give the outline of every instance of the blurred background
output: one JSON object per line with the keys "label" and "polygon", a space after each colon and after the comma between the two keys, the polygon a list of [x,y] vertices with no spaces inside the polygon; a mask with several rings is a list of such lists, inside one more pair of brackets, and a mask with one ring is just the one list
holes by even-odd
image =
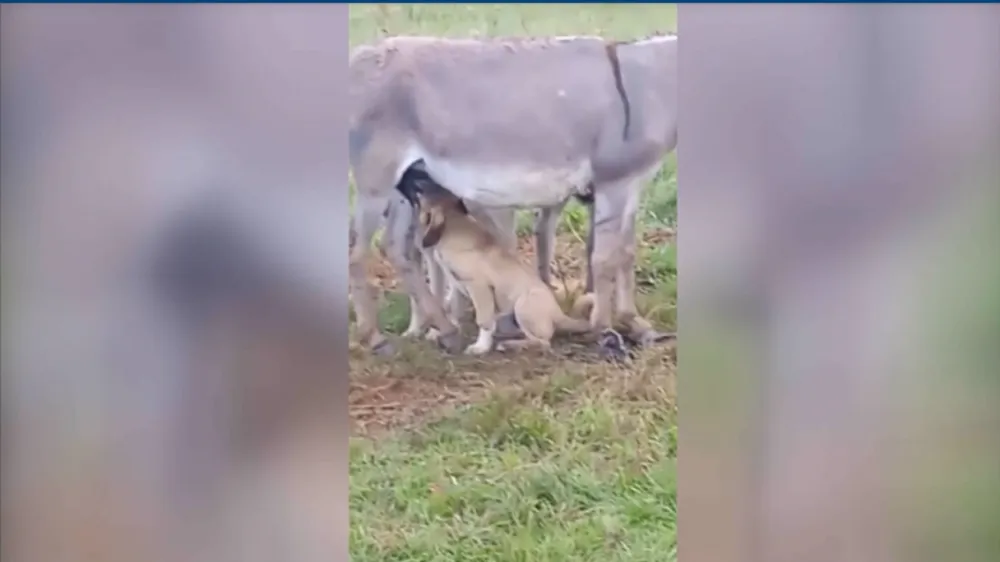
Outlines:
{"label": "blurred background", "polygon": [[1000,237],[1000,13],[995,5],[818,5],[746,6],[682,5],[678,14],[682,29],[681,66],[679,293],[681,423],[679,509],[683,560],[836,561],[996,560],[1000,503],[1000,456],[994,436],[1000,422],[997,342],[1000,335]]}
{"label": "blurred background", "polygon": [[347,58],[347,6],[104,6],[6,5],[2,6],[3,437],[3,560],[328,560],[346,555],[346,364],[347,226],[346,109],[340,98]]}

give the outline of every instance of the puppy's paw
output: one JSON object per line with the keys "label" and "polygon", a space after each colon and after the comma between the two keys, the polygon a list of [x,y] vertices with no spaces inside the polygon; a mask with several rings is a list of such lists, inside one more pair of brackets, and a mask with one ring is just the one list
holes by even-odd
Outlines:
{"label": "puppy's paw", "polygon": [[472,344],[466,348],[465,353],[469,355],[482,355],[488,353],[491,349],[491,345],[480,343],[482,342],[477,342]]}
{"label": "puppy's paw", "polygon": [[424,337],[427,341],[436,342],[440,339],[440,332],[436,328],[432,328],[427,331]]}

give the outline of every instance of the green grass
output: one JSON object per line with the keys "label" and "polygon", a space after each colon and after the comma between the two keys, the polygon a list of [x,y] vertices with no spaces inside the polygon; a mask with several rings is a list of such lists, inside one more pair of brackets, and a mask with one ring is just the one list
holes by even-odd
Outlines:
{"label": "green grass", "polygon": [[353,439],[351,453],[352,561],[546,561],[582,560],[657,562],[676,559],[676,411],[665,380],[673,375],[650,360],[627,372],[600,365],[577,366],[488,393],[488,397],[458,410],[436,422],[378,439]]}
{"label": "green grass", "polygon": [[[408,415],[384,431],[357,431],[351,442],[351,553],[353,562],[395,561],[488,562],[611,561],[659,562],[676,560],[676,414],[674,357],[671,352],[649,350],[629,369],[552,357],[519,360],[458,358],[442,360],[431,346],[415,344],[400,361],[382,362],[362,354],[352,359],[352,395],[390,384],[404,389],[377,405],[363,404],[358,408],[403,408],[419,399],[408,389],[420,386],[429,397],[460,396],[456,405]],[[676,7],[667,5],[351,5],[351,44],[374,40],[382,34],[475,35],[567,35],[598,34],[622,40],[676,29]],[[676,325],[676,248],[651,234],[677,226],[676,160],[671,156],[645,195],[639,222],[651,241],[639,244],[637,279],[643,286],[639,310],[659,326],[670,329]],[[400,333],[408,323],[408,301],[402,294],[388,293],[379,317],[386,332]],[[587,230],[587,211],[572,201],[560,218],[560,238],[581,245]],[[531,232],[532,216],[524,212],[518,221],[522,234]]]}

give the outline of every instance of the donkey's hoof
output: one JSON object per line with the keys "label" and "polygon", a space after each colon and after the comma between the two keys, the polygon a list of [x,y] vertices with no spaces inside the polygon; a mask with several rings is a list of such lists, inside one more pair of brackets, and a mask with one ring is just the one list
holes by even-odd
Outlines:
{"label": "donkey's hoof", "polygon": [[602,331],[598,338],[598,353],[602,358],[614,361],[625,361],[629,356],[627,345],[624,339],[619,333],[611,329]]}
{"label": "donkey's hoof", "polygon": [[396,349],[394,345],[387,339],[385,339],[375,344],[371,350],[374,355],[381,357],[389,357],[395,355]]}
{"label": "donkey's hoof", "polygon": [[457,330],[448,333],[440,334],[437,339],[437,343],[440,348],[449,353],[454,354],[460,353],[462,349],[462,340],[460,332]]}

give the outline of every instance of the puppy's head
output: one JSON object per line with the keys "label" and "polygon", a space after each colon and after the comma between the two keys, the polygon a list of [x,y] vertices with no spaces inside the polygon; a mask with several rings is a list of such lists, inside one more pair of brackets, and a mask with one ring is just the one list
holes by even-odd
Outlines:
{"label": "puppy's head", "polygon": [[432,200],[437,201],[445,201],[452,200],[457,201],[465,213],[464,206],[457,196],[432,177],[426,167],[426,163],[421,159],[415,162],[405,170],[396,187],[396,188],[412,206],[419,206],[422,201]]}
{"label": "puppy's head", "polygon": [[419,160],[407,168],[404,172],[396,186],[396,188],[406,199],[411,205],[415,206],[418,204],[419,194],[428,189],[436,189],[438,185],[428,173],[422,160]]}
{"label": "puppy's head", "polygon": [[468,214],[468,210],[464,202],[456,196],[445,190],[437,193],[419,192],[416,198],[420,209],[419,218],[423,233],[422,246],[426,249],[437,244],[440,240],[446,227],[447,217],[450,213]]}

